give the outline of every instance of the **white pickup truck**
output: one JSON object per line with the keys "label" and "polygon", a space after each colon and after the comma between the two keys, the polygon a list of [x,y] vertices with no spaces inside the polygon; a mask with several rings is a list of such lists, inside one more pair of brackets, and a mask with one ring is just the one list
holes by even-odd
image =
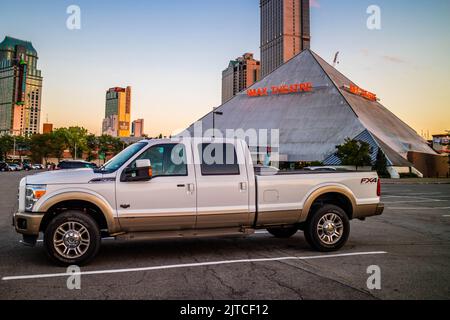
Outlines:
{"label": "white pickup truck", "polygon": [[311,248],[321,251],[339,250],[347,241],[350,229],[349,221],[382,214],[384,208],[380,201],[380,182],[375,172],[303,171],[286,173],[254,168],[249,150],[244,141],[232,139],[192,139],[144,140],[132,145],[98,169],[83,169],[54,171],[28,176],[21,180],[19,188],[19,204],[13,220],[16,231],[23,234],[24,244],[34,245],[41,231],[44,235],[44,245],[49,256],[56,262],[63,265],[76,264],[86,264],[98,254],[102,237],[114,237],[118,239],[150,239],[251,234],[258,229],[267,229],[275,238],[289,238],[302,229]]}

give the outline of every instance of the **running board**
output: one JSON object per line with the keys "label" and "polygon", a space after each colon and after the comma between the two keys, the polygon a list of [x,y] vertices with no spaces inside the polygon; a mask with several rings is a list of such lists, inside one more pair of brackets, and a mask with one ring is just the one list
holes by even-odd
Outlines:
{"label": "running board", "polygon": [[255,229],[239,228],[221,228],[219,229],[191,230],[168,231],[146,232],[135,232],[122,234],[115,236],[115,240],[145,240],[168,239],[186,238],[207,237],[212,237],[235,236],[245,236],[250,235],[255,233]]}

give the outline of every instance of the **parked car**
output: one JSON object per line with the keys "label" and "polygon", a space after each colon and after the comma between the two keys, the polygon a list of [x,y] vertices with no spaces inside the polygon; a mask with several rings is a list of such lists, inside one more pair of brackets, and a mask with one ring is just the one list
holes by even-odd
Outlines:
{"label": "parked car", "polygon": [[317,167],[306,167],[302,170],[310,171],[314,171],[329,172],[336,172],[337,170],[337,169],[333,167],[323,166],[319,166]]}
{"label": "parked car", "polygon": [[254,167],[255,174],[260,175],[271,175],[276,174],[280,172],[278,168],[270,166],[256,165]]}
{"label": "parked car", "polygon": [[56,169],[59,170],[78,169],[85,168],[89,168],[94,169],[98,167],[94,164],[86,161],[78,160],[72,160],[68,161],[60,161]]}
{"label": "parked car", "polygon": [[44,165],[40,164],[33,164],[32,166],[34,170],[40,170],[44,169]]}
{"label": "parked car", "polygon": [[32,164],[28,163],[24,163],[22,166],[23,170],[27,171],[34,170],[35,170],[35,169]]}
{"label": "parked car", "polygon": [[381,185],[376,172],[343,172],[335,171],[325,175],[320,173],[303,171],[289,173],[283,172],[267,175],[256,175],[250,152],[245,141],[234,139],[177,139],[145,140],[131,145],[97,170],[83,169],[66,172],[52,172],[27,176],[19,182],[18,210],[14,215],[14,225],[17,232],[23,234],[23,244],[34,246],[41,231],[44,235],[44,246],[48,254],[56,263],[64,265],[76,265],[85,264],[93,259],[99,251],[102,236],[114,237],[120,240],[141,240],[169,238],[235,235],[249,235],[258,230],[265,229],[276,238],[290,238],[300,230],[304,232],[306,241],[313,249],[323,252],[339,250],[347,242],[350,231],[350,219],[364,220],[368,217],[382,214],[384,207],[380,201]]}
{"label": "parked car", "polygon": [[0,162],[0,171],[3,172],[7,171],[11,171],[10,167],[9,166],[6,162]]}
{"label": "parked car", "polygon": [[20,171],[23,169],[17,164],[13,164],[12,163],[8,164],[8,165],[10,169],[10,171]]}

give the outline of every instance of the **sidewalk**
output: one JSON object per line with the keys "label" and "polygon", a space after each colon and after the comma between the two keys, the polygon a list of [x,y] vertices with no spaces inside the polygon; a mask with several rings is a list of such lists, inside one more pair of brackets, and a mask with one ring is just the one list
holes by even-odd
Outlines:
{"label": "sidewalk", "polygon": [[405,178],[403,179],[381,179],[382,184],[450,184],[450,179],[448,178],[439,178],[441,179],[433,178]]}

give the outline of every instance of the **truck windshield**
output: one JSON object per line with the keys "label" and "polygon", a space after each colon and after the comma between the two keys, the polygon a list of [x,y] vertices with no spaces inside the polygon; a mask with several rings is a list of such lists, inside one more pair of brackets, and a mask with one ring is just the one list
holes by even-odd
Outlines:
{"label": "truck windshield", "polygon": [[142,142],[140,143],[136,143],[128,147],[121,152],[98,169],[97,172],[105,173],[109,173],[114,172],[117,170],[126,162],[138,152],[144,148],[147,144],[148,143]]}

